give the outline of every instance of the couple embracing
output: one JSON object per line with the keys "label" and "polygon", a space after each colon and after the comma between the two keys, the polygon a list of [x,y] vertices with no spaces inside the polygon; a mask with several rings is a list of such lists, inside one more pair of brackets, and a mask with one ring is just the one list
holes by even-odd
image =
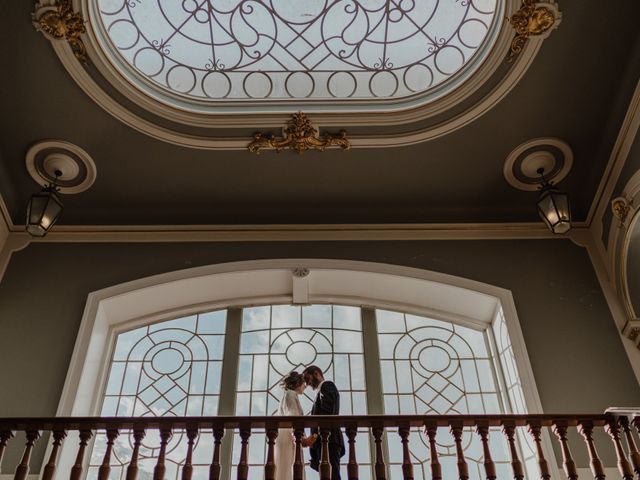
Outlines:
{"label": "couple embracing", "polygon": [[[278,415],[285,416],[295,416],[304,415],[299,398],[309,385],[317,393],[310,415],[339,415],[339,392],[333,381],[325,380],[322,370],[318,367],[313,365],[306,368],[302,373],[292,372],[283,379],[282,384],[284,391],[278,410]],[[295,442],[292,428],[280,428],[276,443],[275,453],[276,471],[276,480],[292,480],[295,455]],[[345,453],[344,439],[340,428],[331,429],[331,434],[329,438],[329,459],[331,466],[331,480],[340,480],[340,459]],[[321,441],[317,429],[311,429],[310,434],[302,439],[302,445],[310,448],[310,467],[318,472],[321,455]]]}

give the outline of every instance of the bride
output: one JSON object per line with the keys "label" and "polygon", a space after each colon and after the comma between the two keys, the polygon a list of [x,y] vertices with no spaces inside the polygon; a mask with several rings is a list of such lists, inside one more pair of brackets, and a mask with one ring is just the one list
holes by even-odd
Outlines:
{"label": "bride", "polygon": [[[278,434],[275,445],[275,459],[276,469],[275,480],[292,480],[293,476],[293,467],[295,455],[295,441],[292,428],[280,428]],[[279,405],[277,415],[284,416],[302,416],[303,413],[299,398],[303,393],[306,387],[303,375],[294,371],[284,377],[280,385],[284,388],[284,392]],[[304,438],[302,443],[305,445],[308,439]]]}

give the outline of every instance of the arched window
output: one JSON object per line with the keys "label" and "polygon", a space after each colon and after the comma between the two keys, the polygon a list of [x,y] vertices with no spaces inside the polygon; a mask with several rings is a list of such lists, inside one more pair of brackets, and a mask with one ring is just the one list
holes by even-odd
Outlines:
{"label": "arched window", "polygon": [[[60,415],[157,416],[273,415],[282,391],[278,384],[287,372],[312,364],[319,365],[341,390],[341,414],[430,414],[541,413],[510,294],[501,289],[443,275],[397,267],[346,261],[308,261],[309,269],[292,268],[296,261],[269,261],[196,269],[140,281],[91,294],[61,404]],[[482,478],[482,450],[475,432],[465,431],[462,438],[472,478]],[[176,478],[187,451],[182,433],[176,431],[167,448],[167,478]],[[428,478],[427,445],[423,432],[415,430],[409,443],[418,478]],[[114,447],[112,478],[123,478],[133,445],[129,435],[122,432]],[[196,475],[206,476],[213,442],[211,432],[201,432],[193,459]],[[249,462],[256,475],[261,475],[265,452],[264,434],[254,431],[250,441]],[[498,468],[508,475],[509,457],[502,432],[491,430],[492,451]],[[455,451],[448,432],[438,435],[440,459],[445,472],[455,472]],[[151,435],[144,439],[139,466],[142,472],[152,472],[160,440]],[[234,478],[239,442],[233,435],[225,435],[225,478]],[[400,442],[384,441],[391,479],[401,474]],[[362,479],[371,474],[370,442],[364,431],[357,443]],[[88,478],[95,478],[105,447],[104,434],[96,436]],[[520,454],[529,472],[536,472],[535,456],[527,437],[519,437]],[[310,410],[312,391],[308,391],[302,408]],[[67,454],[63,448],[61,466]]]}
{"label": "arched window", "polygon": [[[318,365],[341,390],[341,414],[367,414],[371,409],[388,414],[457,414],[526,413],[503,315],[499,313],[490,329],[480,330],[436,319],[385,310],[339,305],[277,305],[257,306],[240,309],[240,328],[227,321],[227,310],[198,314],[136,328],[117,335],[101,412],[102,416],[216,416],[221,394],[234,403],[233,415],[272,415],[276,413],[282,391],[279,383],[286,374],[312,364]],[[472,479],[482,479],[482,451],[478,436],[465,431],[463,439]],[[182,434],[178,433],[169,443],[167,479],[177,479],[186,454]],[[265,432],[254,431],[250,443],[250,475],[260,476],[265,462]],[[132,435],[122,435],[114,450],[113,471],[116,478],[122,478],[132,450]],[[423,479],[427,476],[428,445],[422,432],[414,430],[410,443],[413,462],[421,467]],[[152,475],[160,439],[149,437],[142,444],[140,470]],[[491,431],[496,467],[508,477],[510,465],[501,432]],[[196,467],[206,477],[213,438],[205,432],[195,449]],[[439,443],[439,452],[444,471],[455,475],[457,458],[454,443]],[[402,454],[398,443],[388,442],[388,456],[392,479],[401,474]],[[104,453],[104,438],[99,435],[87,478],[96,478]],[[372,476],[368,441],[359,442],[362,479]],[[520,456],[534,468],[535,457],[530,445],[525,442]],[[239,440],[237,434],[234,438],[231,478],[235,478]],[[306,412],[311,408],[313,393],[309,388],[301,399]],[[366,378],[375,380],[370,392],[367,386]],[[227,384],[221,389],[223,375]]]}

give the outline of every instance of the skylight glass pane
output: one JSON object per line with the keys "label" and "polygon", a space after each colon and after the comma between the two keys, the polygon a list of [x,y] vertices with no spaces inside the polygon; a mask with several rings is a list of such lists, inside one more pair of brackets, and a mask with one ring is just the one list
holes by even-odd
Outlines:
{"label": "skylight glass pane", "polygon": [[343,99],[398,98],[433,89],[461,71],[474,57],[496,25],[499,11],[498,0],[276,0],[239,1],[235,0],[97,0],[102,30],[111,47],[136,74],[173,93],[197,99]]}

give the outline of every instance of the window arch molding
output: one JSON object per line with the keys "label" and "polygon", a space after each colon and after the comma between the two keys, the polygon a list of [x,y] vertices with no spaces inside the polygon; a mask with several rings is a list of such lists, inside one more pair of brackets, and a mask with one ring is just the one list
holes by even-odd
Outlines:
{"label": "window arch molding", "polygon": [[[513,348],[527,408],[530,413],[542,413],[542,408],[511,292],[505,289],[477,281],[426,270],[372,262],[318,259],[274,259],[225,263],[176,271],[140,279],[92,292],[88,296],[57,412],[57,416],[83,416],[98,415],[115,337],[120,332],[135,327],[201,311],[237,306],[282,303],[304,304],[311,303],[335,303],[383,308],[421,315],[481,329],[490,326],[498,311],[502,310]],[[60,455],[60,467],[73,465],[75,454],[72,441],[65,443]],[[548,458],[554,458],[547,439]]]}

